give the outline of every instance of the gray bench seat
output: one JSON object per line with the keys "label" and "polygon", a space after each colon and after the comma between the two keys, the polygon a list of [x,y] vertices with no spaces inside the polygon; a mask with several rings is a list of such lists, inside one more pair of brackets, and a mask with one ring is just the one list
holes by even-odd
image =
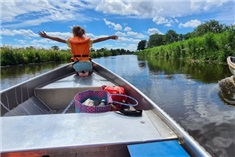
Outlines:
{"label": "gray bench seat", "polygon": [[35,95],[51,109],[54,110],[63,110],[71,101],[77,93],[82,92],[88,90],[101,90],[102,85],[114,85],[113,83],[102,77],[94,72],[91,76],[87,77],[79,77],[75,74],[69,76],[51,83],[45,86],[41,87],[35,89]]}

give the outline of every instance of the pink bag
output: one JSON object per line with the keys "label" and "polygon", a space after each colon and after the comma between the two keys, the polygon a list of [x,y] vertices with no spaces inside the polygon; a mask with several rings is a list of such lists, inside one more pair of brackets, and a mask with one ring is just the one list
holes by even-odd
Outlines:
{"label": "pink bag", "polygon": [[[112,101],[111,95],[107,92],[103,90],[99,91],[87,91],[76,94],[74,98],[75,102],[75,112],[78,113],[84,112],[87,113],[95,113],[111,111],[110,110],[111,107],[110,104]],[[103,106],[87,106],[83,104],[88,98],[92,100],[101,101],[101,100],[105,100],[107,104]]]}

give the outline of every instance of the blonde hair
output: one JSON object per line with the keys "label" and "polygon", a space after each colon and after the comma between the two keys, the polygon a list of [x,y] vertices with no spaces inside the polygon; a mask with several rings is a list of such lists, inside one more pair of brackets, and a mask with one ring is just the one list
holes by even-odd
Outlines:
{"label": "blonde hair", "polygon": [[72,31],[75,36],[82,37],[85,33],[85,31],[82,27],[78,26],[74,26],[72,30]]}

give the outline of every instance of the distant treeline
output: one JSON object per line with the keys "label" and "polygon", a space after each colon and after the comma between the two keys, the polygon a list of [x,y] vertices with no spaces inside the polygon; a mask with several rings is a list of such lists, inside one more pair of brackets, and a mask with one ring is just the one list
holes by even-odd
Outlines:
{"label": "distant treeline", "polygon": [[150,36],[148,41],[143,40],[139,42],[137,49],[140,50],[137,54],[142,55],[167,58],[175,58],[199,60],[207,61],[208,60],[214,60],[222,62],[226,60],[227,56],[235,56],[235,25],[227,26],[223,24],[219,24],[219,22],[214,20],[210,21],[198,26],[193,32],[185,34],[186,35],[178,34],[174,30],[169,30],[165,35],[159,34],[155,34]]}
{"label": "distant treeline", "polygon": [[[50,50],[44,49],[37,49],[32,47],[24,48],[0,47],[0,51],[1,61],[1,66],[11,65],[26,64],[36,63],[55,62],[70,61],[71,55],[72,57],[70,50],[59,50],[57,46],[53,46]],[[120,49],[114,49],[108,50],[104,48],[101,49],[97,50],[92,49],[90,54],[92,59],[93,58],[97,58],[105,56],[111,56],[125,54],[130,54],[134,53],[128,50]]]}

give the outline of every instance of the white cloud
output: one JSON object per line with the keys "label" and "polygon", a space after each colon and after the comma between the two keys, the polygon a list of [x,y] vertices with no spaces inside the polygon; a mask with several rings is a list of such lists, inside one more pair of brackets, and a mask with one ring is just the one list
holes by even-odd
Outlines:
{"label": "white cloud", "polygon": [[[40,3],[36,3],[39,1],[29,1],[17,0],[13,0],[7,1],[9,0],[3,0],[5,1],[1,2],[2,8],[4,8],[4,11],[2,11],[2,15],[1,17],[3,22],[11,22],[17,18],[15,17],[25,14],[25,15],[27,14],[34,11],[34,13],[38,12],[39,11],[44,11],[44,8],[51,8],[51,6],[46,2],[47,3],[43,3],[46,1],[41,1]],[[39,4],[40,5],[35,5],[35,4]]]}
{"label": "white cloud", "polygon": [[203,13],[208,13],[213,12],[216,10],[220,10],[222,5],[228,4],[228,2],[230,2],[234,4],[234,0],[178,0],[166,0],[162,1],[150,0],[139,0],[135,1],[131,0],[121,0],[117,1],[117,0],[112,1],[108,0],[103,0],[99,2],[101,3],[97,3],[95,7],[97,11],[102,12],[106,14],[114,14],[119,15],[136,18],[148,18],[150,19],[157,24],[162,24],[168,27],[173,25],[173,24],[177,23],[177,18],[185,17],[196,13],[198,14]]}
{"label": "white cloud", "polygon": [[15,40],[19,43],[25,45],[27,41],[25,40]]}
{"label": "white cloud", "polygon": [[164,34],[161,32],[156,28],[151,28],[149,29],[148,30],[148,34],[152,35],[157,33],[158,34]]}
{"label": "white cloud", "polygon": [[17,30],[13,29],[15,30],[4,29],[4,28],[0,30],[0,34],[2,35],[11,36],[20,35],[28,37],[37,37],[38,35],[37,33],[36,35],[33,31],[28,29],[29,30],[21,29]]}
{"label": "white cloud", "polygon": [[137,49],[137,45],[135,44],[130,44],[126,46],[126,49],[132,51],[136,51]]}
{"label": "white cloud", "polygon": [[119,31],[115,33],[115,35],[123,37],[128,37],[126,36],[137,38],[146,38],[146,36],[144,34],[136,32],[131,31],[127,31],[132,29],[129,27],[127,27],[123,30],[128,32],[125,33],[120,31]]}
{"label": "white cloud", "polygon": [[104,13],[115,14],[122,15],[126,15],[139,14],[135,11],[137,10],[134,10],[132,5],[133,3],[129,1],[120,0],[118,1],[102,0],[104,1],[99,1],[99,2],[95,8],[95,10],[100,11]]}
{"label": "white cloud", "polygon": [[[157,24],[162,24],[166,26],[172,26],[176,21],[174,20],[178,17],[183,17],[197,13],[212,11],[216,9],[229,2],[234,2],[234,0],[167,0],[162,1],[144,0],[139,0],[135,1],[131,0],[111,0],[104,0],[100,1],[96,0],[82,0],[84,1],[76,0],[63,0],[59,1],[45,0],[2,0],[1,4],[4,9],[1,16],[2,24],[5,28],[10,27],[14,28],[19,27],[38,25],[42,23],[54,21],[82,21],[94,19],[90,16],[85,15],[85,10],[93,10],[107,14],[113,14],[131,17],[140,18],[148,18],[153,20]],[[121,24],[115,24],[111,22],[110,25],[116,30],[121,30]],[[131,31],[130,29],[125,31]]]}
{"label": "white cloud", "polygon": [[131,31],[126,33],[128,34],[126,35],[131,36],[137,38],[145,38],[145,35],[141,34],[143,33],[139,33]]}
{"label": "white cloud", "polygon": [[61,38],[63,39],[67,39],[73,36],[72,33],[68,32],[46,32],[48,35]]}
{"label": "white cloud", "polygon": [[196,19],[197,20],[191,20],[185,23],[181,23],[179,24],[179,28],[186,27],[190,27],[194,28],[200,25],[201,23],[201,21],[200,21]]}
{"label": "white cloud", "polygon": [[42,39],[36,40],[36,39],[31,41],[30,43],[33,45],[38,45],[42,44],[45,45],[58,44],[58,42],[48,39],[44,38],[40,38]]}
{"label": "white cloud", "polygon": [[190,3],[189,1],[181,0],[166,0],[162,1],[144,0],[139,0],[135,1],[131,0],[124,0],[114,1],[104,0],[97,4],[96,9],[98,11],[105,13],[121,15],[128,16],[133,16],[137,18],[154,18],[155,16],[162,17],[169,17],[173,18],[177,16],[181,16],[185,14],[191,14],[190,7]]}
{"label": "white cloud", "polygon": [[174,20],[165,18],[163,17],[159,17],[157,16],[153,18],[153,22],[154,22],[159,25],[161,24],[165,24],[165,26],[170,27],[174,22]]}
{"label": "white cloud", "polygon": [[91,33],[86,33],[86,37],[87,36],[92,39],[95,39],[97,37]]}
{"label": "white cloud", "polygon": [[93,5],[97,11],[100,11],[105,13],[123,15],[132,15],[137,16],[141,18],[152,18],[155,16],[170,17],[187,15],[191,14],[195,11],[197,12],[198,10],[203,11],[205,7],[206,8],[210,8],[214,6],[220,6],[228,2],[233,2],[233,0],[179,0],[166,0],[162,1],[150,0],[135,0],[137,1],[129,0],[111,0],[113,1],[107,0],[103,0],[98,2],[96,1],[94,2],[90,0],[88,1],[94,3],[94,5]]}
{"label": "white cloud", "polygon": [[122,26],[120,24],[116,24],[105,19],[103,19],[106,25],[113,28],[115,30],[122,30]]}
{"label": "white cloud", "polygon": [[133,30],[129,27],[126,27],[125,26],[124,31],[130,31]]}
{"label": "white cloud", "polygon": [[2,13],[1,18],[2,25],[5,27],[18,27],[33,26],[38,25],[45,22],[58,21],[71,21],[75,20],[80,21],[90,20],[90,16],[86,16],[79,12],[81,12],[85,9],[90,7],[90,5],[86,5],[83,3],[79,1],[75,0],[59,1],[43,0],[9,0],[4,0],[1,4],[3,9],[5,10],[0,13]]}
{"label": "white cloud", "polygon": [[127,42],[136,43],[140,42],[140,39],[129,38],[125,37],[119,37],[118,40],[120,42]]}
{"label": "white cloud", "polygon": [[234,0],[205,0],[207,1],[203,0],[190,0],[190,7],[193,12],[197,12],[208,11],[210,10],[208,9],[215,8],[219,7],[226,3],[231,2],[235,3],[234,2]]}
{"label": "white cloud", "polygon": [[115,35],[120,36],[128,36],[124,33],[119,31],[115,33]]}

